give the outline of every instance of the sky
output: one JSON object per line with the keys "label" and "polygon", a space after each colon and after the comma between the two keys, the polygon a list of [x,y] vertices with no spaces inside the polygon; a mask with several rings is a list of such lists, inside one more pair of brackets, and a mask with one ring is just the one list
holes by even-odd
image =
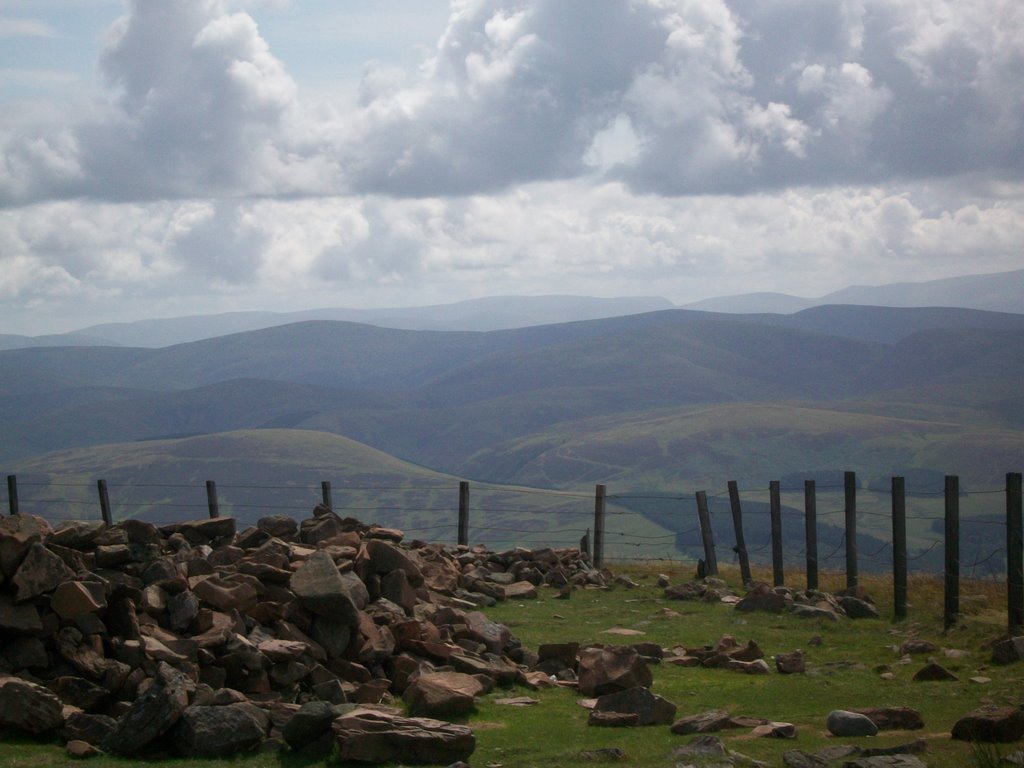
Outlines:
{"label": "sky", "polygon": [[1024,4],[1017,0],[263,0],[0,0],[0,333],[41,334],[115,321],[247,310],[416,306],[494,295],[662,296],[676,302],[770,290],[813,298],[850,285],[927,280],[1024,268]]}

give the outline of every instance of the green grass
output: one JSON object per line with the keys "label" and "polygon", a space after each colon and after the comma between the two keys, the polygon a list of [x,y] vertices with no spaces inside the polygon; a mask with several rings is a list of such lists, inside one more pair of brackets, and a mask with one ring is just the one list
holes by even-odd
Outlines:
{"label": "green grass", "polygon": [[[725,633],[758,643],[767,656],[800,648],[806,652],[808,674],[751,676],[725,670],[655,665],[653,691],[678,704],[678,716],[722,708],[734,714],[793,722],[798,728],[797,740],[751,739],[746,728],[719,733],[729,748],[778,767],[786,749],[811,751],[841,742],[827,734],[824,720],[831,709],[876,706],[909,706],[921,711],[926,726],[923,732],[884,732],[877,737],[841,740],[863,746],[888,746],[925,738],[929,747],[924,761],[934,768],[970,765],[978,756],[969,744],[953,741],[948,734],[961,715],[985,703],[1020,705],[1021,667],[990,668],[983,644],[1005,632],[1004,586],[993,582],[964,583],[965,614],[957,627],[943,634],[941,620],[941,585],[937,580],[915,576],[910,585],[912,607],[910,620],[894,624],[891,619],[891,589],[883,578],[864,577],[861,582],[874,595],[884,616],[878,620],[829,622],[801,620],[788,615],[742,614],[728,606],[665,600],[654,582],[657,571],[638,563],[618,569],[641,584],[636,589],[578,590],[569,601],[555,600],[553,591],[543,589],[538,600],[505,603],[487,611],[492,618],[506,624],[531,649],[544,642],[576,641],[582,643],[627,644],[635,640],[605,632],[616,626],[644,632],[635,639],[656,642],[664,647],[709,645]],[[497,691],[481,699],[476,712],[464,721],[475,730],[478,741],[472,765],[508,768],[593,765],[578,755],[583,749],[620,748],[628,755],[620,766],[665,766],[673,747],[687,743],[690,737],[674,736],[666,726],[626,729],[591,728],[573,689]],[[910,664],[900,664],[894,647],[910,634],[931,640],[943,648],[966,652],[962,658],[947,658],[940,651],[936,659],[960,678],[956,683],[915,683],[910,678],[927,660],[916,656]],[[66,764],[61,747],[13,738],[0,747],[0,766],[24,768]],[[187,761],[188,765],[300,768],[320,762],[300,762],[274,754],[261,754],[228,761]],[[530,708],[512,708],[495,702],[510,695],[530,695],[540,703]],[[135,763],[106,756],[89,762],[98,768],[114,768]],[[823,587],[834,590],[842,585],[842,575],[823,574]],[[669,573],[674,582],[687,578],[687,572]],[[975,675],[990,677],[989,684],[969,681]],[[175,760],[160,764],[175,768],[187,762]],[[882,680],[881,671],[892,671],[894,680]],[[726,578],[735,584],[736,574],[726,569]],[[821,645],[810,644],[815,635],[821,638]]]}

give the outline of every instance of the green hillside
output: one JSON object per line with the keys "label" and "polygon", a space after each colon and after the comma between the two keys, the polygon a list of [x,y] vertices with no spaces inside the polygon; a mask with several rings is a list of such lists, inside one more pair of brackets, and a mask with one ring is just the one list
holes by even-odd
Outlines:
{"label": "green hillside", "polygon": [[[333,507],[338,514],[403,529],[409,537],[455,543],[458,517],[459,478],[405,462],[342,436],[304,430],[269,429],[231,432],[187,438],[104,445],[52,453],[13,465],[18,481],[21,511],[41,515],[55,524],[64,519],[100,519],[96,482],[100,477],[107,481],[114,520],[134,517],[161,524],[207,517],[206,480],[215,480],[221,514],[235,516],[241,528],[273,513],[304,519],[322,498],[321,481],[330,481]],[[575,545],[592,524],[594,486],[562,491],[473,482],[471,486],[470,540],[497,548]],[[633,541],[661,541],[670,551],[673,534],[638,514],[621,514],[610,519],[608,555],[633,552],[617,542],[627,530]]]}

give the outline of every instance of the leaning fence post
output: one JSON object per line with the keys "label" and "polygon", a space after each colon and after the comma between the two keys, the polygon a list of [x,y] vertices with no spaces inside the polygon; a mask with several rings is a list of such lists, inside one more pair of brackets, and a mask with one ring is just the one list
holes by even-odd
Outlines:
{"label": "leaning fence post", "polygon": [[12,474],[7,476],[7,483],[10,515],[15,515],[19,514],[19,505],[17,484],[16,475]]}
{"label": "leaning fence post", "polygon": [[905,619],[907,615],[908,562],[907,556],[905,489],[905,479],[901,476],[893,476],[891,481],[892,536],[893,556],[894,619],[899,620]]}
{"label": "leaning fence post", "polygon": [[781,510],[780,481],[770,481],[769,489],[770,495],[770,515],[773,580],[774,586],[784,586],[784,579],[783,546],[782,537]]}
{"label": "leaning fence post", "polygon": [[329,481],[321,481],[322,504],[333,511],[333,504],[331,482]]}
{"label": "leaning fence post", "polygon": [[1007,550],[1008,606],[1008,632],[1010,636],[1019,635],[1024,628],[1024,523],[1022,523],[1022,473],[1008,473],[1006,477]]}
{"label": "leaning fence post", "polygon": [[819,585],[817,542],[816,503],[816,481],[812,479],[804,481],[805,529],[806,574],[807,590],[817,590]]}
{"label": "leaning fence post", "polygon": [[459,481],[459,488],[458,515],[457,540],[457,544],[462,545],[468,545],[469,541],[469,509],[470,491],[468,481]]}
{"label": "leaning fence post", "polygon": [[749,559],[745,543],[742,520],[742,511],[737,482],[730,479],[728,486],[736,545],[734,549],[739,558],[742,583],[746,585],[752,582],[752,576],[750,570]]}
{"label": "leaning fence post", "polygon": [[945,543],[944,594],[944,627],[947,631],[956,624],[959,608],[959,481],[957,476],[947,475],[945,479],[944,489],[945,505]]}
{"label": "leaning fence post", "polygon": [[605,506],[606,486],[602,484],[597,484],[595,492],[594,529],[593,552],[593,563],[594,567],[599,569],[603,567],[605,523]]}
{"label": "leaning fence post", "polygon": [[717,561],[706,493],[705,491],[697,491],[696,498],[700,529],[705,558],[705,572],[709,577],[718,575],[717,566]]}
{"label": "leaning fence post", "polygon": [[856,501],[856,473],[848,470],[844,475],[844,497],[846,561],[846,584],[848,590],[858,586]]}
{"label": "leaning fence post", "polygon": [[108,527],[112,525],[112,517],[107,483],[105,479],[99,479],[97,482],[98,493],[101,511],[102,520]]}
{"label": "leaning fence post", "polygon": [[219,518],[219,508],[215,481],[209,479],[206,483],[206,487],[209,515],[210,519]]}

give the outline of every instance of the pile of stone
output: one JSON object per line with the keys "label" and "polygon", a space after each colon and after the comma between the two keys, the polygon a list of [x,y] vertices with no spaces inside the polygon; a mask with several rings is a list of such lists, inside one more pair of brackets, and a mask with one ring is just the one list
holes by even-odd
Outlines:
{"label": "pile of stone", "polygon": [[577,550],[519,550],[505,552],[404,541],[401,531],[363,524],[319,506],[307,521],[274,515],[239,533],[229,517],[159,527],[132,519],[113,525],[74,521],[54,530],[38,517],[19,515],[0,518],[0,728],[64,735],[72,754],[85,755],[100,750],[126,755],[226,756],[246,750],[279,748],[338,753],[351,760],[449,763],[466,759],[474,749],[472,731],[438,719],[466,714],[477,695],[499,686],[551,684],[550,674],[530,670],[540,659],[520,645],[507,628],[488,620],[477,608],[499,600],[530,598],[539,586],[603,585],[607,575],[594,570]]}
{"label": "pile of stone", "polygon": [[863,588],[857,587],[843,590],[834,594],[816,590],[801,590],[780,586],[773,587],[763,582],[757,582],[750,585],[746,594],[741,598],[729,589],[723,580],[712,577],[671,585],[665,576],[664,591],[665,599],[688,600],[733,604],[741,613],[757,611],[775,613],[788,612],[803,618],[822,618],[838,622],[841,616],[854,619],[879,618],[879,613],[872,600]]}
{"label": "pile of stone", "polygon": [[764,658],[764,653],[755,641],[751,640],[744,644],[740,643],[735,637],[727,634],[718,639],[714,644],[697,647],[678,646],[672,649],[672,653],[665,658],[666,663],[684,667],[722,668],[749,674],[768,674],[770,669]]}

